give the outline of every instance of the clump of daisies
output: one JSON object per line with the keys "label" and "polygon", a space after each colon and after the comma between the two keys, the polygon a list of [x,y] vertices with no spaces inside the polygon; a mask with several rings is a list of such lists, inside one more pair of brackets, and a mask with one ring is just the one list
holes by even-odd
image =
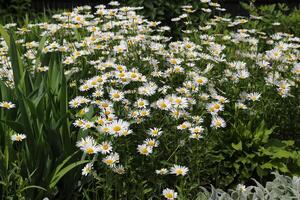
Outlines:
{"label": "clump of daisies", "polygon": [[[23,47],[24,65],[34,73],[46,73],[51,66],[40,65],[39,42],[26,37],[33,33],[46,38],[41,54],[45,55],[52,52],[59,52],[62,56],[62,64],[66,75],[73,78],[69,83],[69,87],[77,91],[76,95],[70,97],[69,106],[73,118],[73,126],[80,135],[75,146],[83,153],[82,157],[90,162],[82,168],[82,175],[114,173],[116,176],[138,172],[141,176],[150,173],[163,180],[171,174],[176,179],[192,176],[194,172],[190,162],[200,146],[205,148],[207,137],[216,133],[226,134],[226,130],[232,128],[233,120],[231,115],[247,116],[262,107],[264,103],[278,100],[275,105],[281,104],[281,99],[298,97],[294,90],[299,89],[300,75],[300,39],[292,34],[282,33],[268,34],[255,29],[250,29],[243,27],[249,22],[248,18],[230,18],[218,16],[212,16],[200,26],[192,29],[182,30],[184,34],[182,40],[175,41],[163,35],[171,28],[160,25],[160,22],[150,21],[137,14],[141,7],[119,7],[119,2],[111,2],[108,6],[102,5],[96,6],[94,11],[90,6],[77,7],[71,12],[59,13],[53,16],[54,22],[31,24],[21,29],[9,24],[4,28],[14,30],[20,39],[16,42]],[[0,44],[0,78],[9,87],[14,87],[13,76],[7,45],[1,39]],[[196,10],[191,6],[184,6],[182,15],[171,20],[175,23],[189,24],[189,16]],[[201,0],[204,6],[200,10],[208,15],[213,14],[212,10],[224,11],[219,4],[206,0]],[[178,193],[168,188],[163,191],[163,196],[168,199],[176,199]],[[16,107],[12,102],[2,101],[0,107],[7,110]],[[22,141],[27,136],[15,135],[12,141]],[[227,28],[225,32],[218,32],[218,24]],[[260,20],[259,16],[250,20]],[[151,166],[155,163],[155,171]],[[79,32],[81,37],[75,37]]]}

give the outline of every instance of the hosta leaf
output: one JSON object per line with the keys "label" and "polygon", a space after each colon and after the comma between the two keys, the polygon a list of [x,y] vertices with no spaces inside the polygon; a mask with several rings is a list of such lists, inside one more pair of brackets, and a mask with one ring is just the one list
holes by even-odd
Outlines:
{"label": "hosta leaf", "polygon": [[267,163],[266,163],[260,166],[262,169],[272,169],[273,168],[273,164],[269,162]]}
{"label": "hosta leaf", "polygon": [[242,143],[240,140],[239,143],[236,144],[232,143],[231,145],[235,150],[240,151],[242,150]]}
{"label": "hosta leaf", "polygon": [[279,149],[271,155],[273,156],[271,157],[276,158],[289,158],[293,156],[293,153],[290,152],[282,149]]}

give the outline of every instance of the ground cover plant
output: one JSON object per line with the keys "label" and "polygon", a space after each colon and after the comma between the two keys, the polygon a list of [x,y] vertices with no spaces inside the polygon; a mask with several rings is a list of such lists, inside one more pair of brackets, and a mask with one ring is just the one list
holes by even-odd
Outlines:
{"label": "ground cover plant", "polygon": [[[235,188],[237,184],[253,184],[253,178],[263,184],[271,179],[272,170],[287,175],[299,175],[300,170],[299,129],[299,88],[300,72],[299,55],[300,39],[291,32],[286,33],[279,30],[280,22],[258,15],[247,17],[228,17],[218,3],[202,0],[200,24],[193,24],[191,20],[194,11],[192,6],[183,6],[181,15],[171,20],[182,27],[182,40],[175,40],[167,36],[171,30],[166,26],[160,26],[160,22],[150,21],[137,14],[142,7],[120,7],[118,2],[112,2],[107,6],[99,4],[94,12],[89,6],[78,7],[71,11],[53,15],[51,22],[25,23],[22,28],[12,23],[0,26],[1,39],[0,98],[0,160],[1,194],[4,199],[42,199],[46,197],[52,199],[196,199],[203,194],[203,187],[208,188],[212,185],[223,190]],[[220,11],[220,15],[215,16],[212,10]]]}
{"label": "ground cover plant", "polygon": [[250,186],[246,187],[246,185],[238,184],[235,190],[231,190],[227,193],[219,189],[212,188],[210,193],[206,188],[203,188],[204,192],[199,194],[197,198],[198,199],[206,200],[211,199],[219,200],[224,199],[226,200],[245,199],[299,199],[300,189],[300,178],[295,176],[291,178],[291,177],[280,175],[274,172],[275,180],[267,182],[265,187],[256,181],[256,186]]}

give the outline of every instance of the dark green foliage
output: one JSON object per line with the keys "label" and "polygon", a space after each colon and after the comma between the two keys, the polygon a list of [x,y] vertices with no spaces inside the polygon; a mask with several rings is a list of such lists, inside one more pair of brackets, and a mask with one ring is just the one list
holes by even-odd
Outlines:
{"label": "dark green foliage", "polygon": [[1,21],[12,21],[14,20],[23,18],[27,13],[30,13],[31,5],[31,0],[0,0],[0,9]]}
{"label": "dark green foliage", "polygon": [[[9,47],[9,54],[11,59],[16,88],[9,88],[2,82],[0,82],[0,101],[10,98],[17,102],[17,112],[5,111],[0,111],[1,120],[0,129],[1,146],[0,153],[0,158],[1,162],[6,164],[0,166],[0,179],[2,180],[0,188],[1,198],[8,197],[14,198],[24,196],[30,199],[40,199],[45,195],[50,196],[55,196],[57,192],[56,189],[57,183],[64,193],[59,193],[64,197],[71,194],[75,185],[67,184],[64,180],[72,181],[76,182],[75,177],[67,173],[75,167],[86,162],[86,161],[73,162],[78,159],[75,147],[76,134],[71,134],[67,110],[68,100],[67,85],[66,80],[61,63],[60,55],[56,53],[47,55],[40,60],[45,64],[51,66],[48,73],[35,75],[24,69],[22,61],[19,51],[20,47],[14,42],[14,35],[12,34],[8,37]],[[22,149],[19,144],[13,144],[10,140],[10,135],[15,132],[27,134],[27,139]],[[40,51],[45,43],[41,42]]]}

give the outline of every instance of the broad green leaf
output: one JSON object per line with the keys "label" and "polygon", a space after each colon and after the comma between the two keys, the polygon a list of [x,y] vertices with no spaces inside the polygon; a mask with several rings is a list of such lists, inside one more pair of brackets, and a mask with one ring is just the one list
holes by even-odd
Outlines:
{"label": "broad green leaf", "polygon": [[24,131],[24,129],[22,124],[18,122],[14,121],[6,120],[0,120],[0,122],[1,122],[7,125],[13,130],[19,133],[25,132]]}
{"label": "broad green leaf", "polygon": [[69,165],[58,172],[55,177],[53,177],[50,183],[49,187],[52,188],[53,188],[64,175],[74,168],[80,165],[90,162],[89,160],[81,160],[83,161],[78,161]]}
{"label": "broad green leaf", "polygon": [[57,176],[55,175],[59,172],[57,171],[60,171],[65,164],[77,153],[79,152],[77,151],[75,152],[64,160],[60,165],[58,165],[55,171],[53,176]]}
{"label": "broad green leaf", "polygon": [[272,169],[273,168],[273,164],[269,162],[267,163],[266,163],[260,166],[262,169]]}
{"label": "broad green leaf", "polygon": [[232,143],[231,145],[235,150],[240,151],[242,150],[242,143],[240,140],[239,143],[236,144]]}
{"label": "broad green leaf", "polygon": [[282,149],[279,149],[273,153],[272,156],[274,158],[289,158],[293,156],[293,153],[290,152]]}
{"label": "broad green leaf", "polygon": [[24,85],[23,84],[19,85],[23,77],[23,81],[24,79],[24,70],[20,56],[20,55],[16,46],[16,44],[12,34],[10,36],[10,40],[9,55],[11,60],[11,64],[13,71],[15,85],[19,86],[24,89]]}
{"label": "broad green leaf", "polygon": [[285,144],[288,146],[293,146],[295,142],[294,140],[286,140],[284,141],[281,142]]}

